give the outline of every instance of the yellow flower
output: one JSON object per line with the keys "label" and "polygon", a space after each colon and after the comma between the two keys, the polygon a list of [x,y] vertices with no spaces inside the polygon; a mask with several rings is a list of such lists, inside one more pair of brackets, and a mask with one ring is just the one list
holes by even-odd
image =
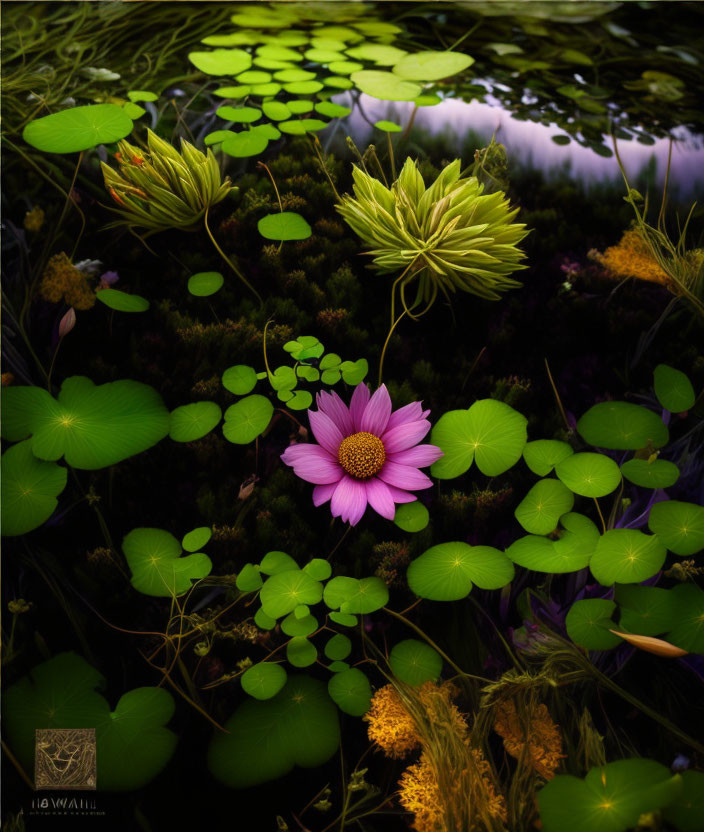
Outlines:
{"label": "yellow flower", "polygon": [[640,280],[668,285],[671,281],[668,276],[653,257],[649,247],[637,229],[626,230],[619,243],[606,249],[605,253],[593,252],[592,257],[604,267],[614,277],[620,279],[632,277]]}
{"label": "yellow flower", "polygon": [[44,222],[44,211],[38,206],[37,206],[26,212],[23,224],[26,231],[36,232],[40,230]]}
{"label": "yellow flower", "polygon": [[[503,739],[505,749],[512,756],[518,759],[524,758],[541,776],[548,780],[552,778],[562,758],[562,742],[559,728],[551,718],[546,706],[542,704],[532,707],[527,714],[525,727],[522,723],[513,700],[507,699],[496,704],[494,729]],[[526,732],[529,738],[526,746]]]}
{"label": "yellow flower", "polygon": [[73,265],[66,253],[62,252],[51,257],[44,270],[39,288],[40,295],[46,300],[55,303],[63,300],[70,306],[78,310],[86,310],[92,307],[96,301],[95,293],[91,288],[85,275]]}

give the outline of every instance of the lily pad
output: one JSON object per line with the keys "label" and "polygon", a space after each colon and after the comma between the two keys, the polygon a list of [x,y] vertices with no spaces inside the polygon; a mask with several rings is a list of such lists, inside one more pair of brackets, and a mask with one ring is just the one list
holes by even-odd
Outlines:
{"label": "lily pad", "polygon": [[310,666],[316,662],[318,654],[317,647],[304,636],[293,636],[286,645],[286,657],[288,661],[292,666],[301,668]]}
{"label": "lily pad", "polygon": [[216,403],[204,401],[193,403],[178,407],[171,412],[169,435],[172,440],[178,442],[193,442],[205,436],[219,424],[222,417],[222,411]]}
{"label": "lily pad", "polygon": [[130,134],[133,128],[133,121],[124,109],[113,104],[97,104],[66,109],[31,121],[24,129],[22,136],[27,143],[41,151],[64,154],[87,150],[101,144],[110,144],[124,138]]}
{"label": "lily pad", "polygon": [[367,677],[359,668],[352,668],[336,673],[328,683],[328,692],[331,698],[342,712],[358,717],[366,713],[370,707],[372,696],[371,686]]}
{"label": "lily pad", "polygon": [[613,601],[604,599],[585,599],[573,603],[565,619],[565,624],[569,637],[577,644],[589,650],[606,650],[616,647],[621,643],[621,639],[609,631],[616,626],[612,618],[617,605]]}
{"label": "lily pad", "polygon": [[621,467],[621,472],[626,479],[638,486],[650,488],[667,488],[673,485],[678,480],[680,473],[678,467],[673,463],[666,460],[649,460],[636,458],[625,462]]}
{"label": "lily pad", "polygon": [[637,530],[627,529],[612,529],[603,534],[598,542],[590,563],[590,570],[598,582],[607,587],[615,583],[639,583],[656,574],[662,566],[666,557],[666,548],[656,535],[647,535]]}
{"label": "lily pad", "polygon": [[387,133],[393,133],[402,132],[403,129],[402,126],[390,121],[386,120],[381,120],[374,123],[374,127],[383,131]]}
{"label": "lily pad", "polygon": [[526,443],[526,418],[505,403],[490,398],[475,402],[468,410],[456,410],[443,414],[433,428],[430,441],[442,449],[445,455],[431,466],[431,473],[442,480],[459,476],[468,470],[474,460],[482,473],[488,476],[496,476],[506,471],[518,461]]}
{"label": "lily pad", "polygon": [[204,526],[206,527],[199,527],[186,534],[182,539],[181,544],[184,550],[188,552],[197,552],[210,541],[212,534],[212,527]]}
{"label": "lily pad", "polygon": [[547,476],[559,462],[572,455],[574,451],[568,443],[556,440],[534,440],[526,444],[523,451],[524,460],[532,472],[542,477]]}
{"label": "lily pad", "polygon": [[202,72],[209,75],[222,76],[235,76],[251,67],[252,61],[251,55],[244,50],[235,48],[231,49],[218,48],[208,52],[196,51],[188,53],[189,60]]}
{"label": "lily pad", "polygon": [[242,123],[247,124],[252,123],[260,119],[262,114],[260,110],[252,107],[233,107],[229,105],[223,105],[218,108],[217,113],[218,118],[236,123]]}
{"label": "lily pad", "polygon": [[319,602],[323,596],[323,588],[321,583],[315,580],[301,570],[292,570],[274,574],[268,578],[261,590],[260,596],[262,607],[266,614],[274,618],[279,618],[293,611],[298,605],[303,604],[311,605]]}
{"label": "lily pad", "polygon": [[618,450],[638,450],[650,445],[655,448],[665,445],[669,438],[668,429],[657,414],[641,406],[625,402],[610,402],[595,404],[581,417],[577,424],[577,430],[586,441],[596,447]]}
{"label": "lily pad", "polygon": [[667,634],[667,640],[676,646],[693,653],[704,654],[704,591],[693,583],[687,583],[677,586],[671,590],[674,600],[676,612],[675,622],[672,628]]}
{"label": "lily pad", "polygon": [[264,151],[268,145],[269,139],[259,131],[255,130],[247,130],[238,133],[226,139],[222,143],[222,151],[227,154],[236,158],[244,158],[258,155]]}
{"label": "lily pad", "polygon": [[225,422],[223,426],[223,433],[226,439],[235,444],[247,444],[263,433],[268,426],[274,411],[272,403],[264,396],[253,394],[230,406],[225,413]]}
{"label": "lily pad", "polygon": [[443,660],[438,652],[424,642],[414,639],[408,639],[397,643],[392,649],[389,658],[389,663],[392,671],[397,678],[409,685],[418,686],[427,681],[438,679],[442,671]]}
{"label": "lily pad", "polygon": [[531,570],[548,573],[565,573],[577,571],[584,568],[588,565],[600,536],[598,529],[590,519],[578,513],[568,513],[561,518],[560,523],[563,529],[559,531],[559,538],[553,541],[545,537],[530,535],[517,539],[506,551],[506,555],[515,563]]}
{"label": "lily pad", "polygon": [[222,383],[225,388],[236,395],[245,395],[250,392],[255,386],[257,381],[256,372],[252,367],[245,365],[236,365],[227,369],[223,374],[222,379]]}
{"label": "lily pad", "polygon": [[524,529],[533,534],[539,535],[548,534],[556,528],[559,518],[570,511],[574,504],[574,495],[563,483],[555,479],[542,479],[532,487],[515,510],[516,518]]}
{"label": "lily pad", "polygon": [[257,227],[260,234],[267,239],[281,241],[287,241],[308,239],[312,234],[312,228],[300,214],[293,212],[280,212],[266,215],[258,221]]}
{"label": "lily pad", "polygon": [[295,571],[299,569],[297,563],[291,556],[284,552],[280,551],[269,551],[261,561],[259,568],[264,574],[273,575],[288,571]]}
{"label": "lily pad", "polygon": [[572,455],[563,460],[555,466],[555,472],[560,480],[574,493],[583,496],[594,498],[602,497],[614,491],[621,481],[621,473],[617,464],[610,458],[602,454],[586,452]]}
{"label": "lily pad", "polygon": [[287,680],[287,673],[280,663],[269,662],[261,662],[248,668],[242,676],[240,681],[244,691],[255,699],[264,701],[271,698],[281,691]]}
{"label": "lily pad", "polygon": [[96,299],[108,307],[117,311],[128,312],[133,313],[146,311],[150,305],[149,301],[141,296],[127,293],[110,288],[106,288],[96,292]]}
{"label": "lily pad", "polygon": [[96,737],[97,789],[101,791],[131,791],[142,787],[152,780],[167,764],[175,751],[178,737],[166,727],[175,710],[173,698],[167,690],[157,687],[139,687],[122,695],[113,711],[104,697],[94,690],[105,683],[103,676],[82,658],[73,653],[62,653],[33,668],[32,672],[9,687],[3,697],[4,726],[5,740],[26,771],[34,771],[35,729],[65,729],[94,728]]}
{"label": "lily pad", "polygon": [[200,297],[207,297],[216,293],[224,284],[224,278],[222,274],[218,272],[202,272],[193,275],[189,278],[187,286],[190,294]]}
{"label": "lily pad", "polygon": [[213,565],[207,555],[200,553],[190,554],[183,558],[180,542],[170,533],[156,528],[137,528],[125,536],[121,545],[132,574],[132,585],[141,593],[156,597],[168,597],[181,595],[191,589],[192,581],[201,579],[210,574]]}
{"label": "lily pad", "polygon": [[339,609],[342,613],[357,614],[368,614],[385,606],[389,598],[388,587],[379,577],[369,577],[360,579],[344,576],[339,576],[329,580],[325,587],[324,600],[328,607],[334,610]]}
{"label": "lily pad", "polygon": [[619,625],[620,630],[645,636],[658,636],[670,630],[677,618],[676,598],[671,591],[657,587],[634,585],[617,585],[614,596],[621,610]]}
{"label": "lily pad", "polygon": [[42,525],[54,512],[58,504],[58,495],[64,490],[67,480],[67,469],[54,463],[38,460],[31,451],[31,441],[28,440],[12,446],[2,455],[1,468],[2,490],[2,515],[1,524],[3,536],[15,536],[25,534]]}
{"label": "lily pad", "polygon": [[655,392],[659,402],[665,409],[675,413],[685,412],[692,408],[696,400],[695,391],[688,377],[682,372],[666,365],[660,364],[654,370],[654,382]]}
{"label": "lily pad", "polygon": [[352,651],[352,644],[350,640],[347,636],[338,633],[331,637],[325,645],[324,652],[327,658],[334,661],[338,661],[346,659]]}
{"label": "lily pad", "polygon": [[412,561],[408,568],[407,577],[409,588],[420,597],[436,601],[453,601],[466,597],[474,584],[484,589],[497,589],[507,585],[514,577],[514,566],[507,555],[494,548],[486,546],[471,546],[463,542],[458,541],[438,544],[428,549],[419,557]]}
{"label": "lily pad", "polygon": [[420,95],[422,90],[419,85],[403,79],[391,72],[376,70],[361,70],[351,74],[350,79],[361,92],[381,100],[404,101],[411,101]]}
{"label": "lily pad", "polygon": [[443,79],[457,74],[465,70],[474,63],[474,59],[468,55],[449,51],[436,52],[432,51],[410,53],[393,65],[393,73],[405,80],[426,82]]}
{"label": "lily pad", "polygon": [[681,556],[688,556],[696,554],[704,548],[704,507],[691,503],[671,500],[657,503],[651,508],[648,521],[648,527],[670,551]]}
{"label": "lily pad", "polygon": [[208,765],[215,777],[229,787],[243,789],[283,776],[296,766],[312,768],[323,764],[335,754],[340,739],[337,709],[328,694],[324,684],[308,676],[298,675],[290,677],[282,690],[274,697],[265,701],[246,700],[224,725],[227,734],[219,731],[214,734],[208,753]]}
{"label": "lily pad", "polygon": [[428,509],[421,503],[416,501],[410,503],[400,504],[396,506],[394,521],[395,524],[404,531],[412,533],[416,533],[426,528],[429,522],[429,514]]}
{"label": "lily pad", "polygon": [[267,118],[276,121],[284,121],[290,119],[292,114],[290,110],[285,103],[274,101],[271,101],[262,103],[262,111]]}

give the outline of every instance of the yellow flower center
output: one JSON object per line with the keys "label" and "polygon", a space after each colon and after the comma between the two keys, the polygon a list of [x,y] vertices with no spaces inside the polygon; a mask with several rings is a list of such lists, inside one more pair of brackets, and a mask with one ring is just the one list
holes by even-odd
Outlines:
{"label": "yellow flower center", "polygon": [[367,432],[359,432],[345,438],[340,445],[338,452],[338,459],[344,470],[351,476],[357,479],[367,479],[375,475],[384,465],[386,455],[383,443],[379,438]]}

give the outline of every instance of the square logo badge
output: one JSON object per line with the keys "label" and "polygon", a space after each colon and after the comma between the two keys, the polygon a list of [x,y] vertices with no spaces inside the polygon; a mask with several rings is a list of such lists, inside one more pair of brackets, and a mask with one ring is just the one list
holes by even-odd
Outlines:
{"label": "square logo badge", "polygon": [[96,770],[97,766],[95,729],[86,728],[82,729],[35,729],[35,790],[96,790]]}

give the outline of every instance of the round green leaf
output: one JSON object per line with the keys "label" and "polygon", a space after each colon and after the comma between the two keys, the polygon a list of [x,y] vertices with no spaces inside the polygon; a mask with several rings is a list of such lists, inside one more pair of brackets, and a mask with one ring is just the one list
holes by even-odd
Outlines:
{"label": "round green leaf", "polygon": [[278,81],[284,83],[289,83],[313,80],[316,78],[316,73],[314,72],[297,68],[287,68],[274,73],[274,78]]}
{"label": "round green leaf", "polygon": [[573,492],[582,496],[596,498],[604,496],[614,491],[621,481],[621,473],[617,464],[610,458],[602,454],[587,452],[574,454],[566,458],[555,466],[555,472],[560,480]]}
{"label": "round green leaf", "polygon": [[239,83],[247,85],[252,84],[264,84],[270,82],[272,78],[272,76],[270,72],[259,70],[248,70],[238,75],[236,79]]}
{"label": "round green leaf", "polygon": [[311,118],[286,121],[278,123],[278,127],[282,132],[293,135],[303,135],[308,132],[315,132],[324,129],[329,124],[319,119]]}
{"label": "round green leaf", "polygon": [[352,651],[352,644],[349,638],[342,634],[335,634],[326,644],[324,650],[325,656],[331,660],[339,661],[346,659]]}
{"label": "round green leaf", "polygon": [[281,622],[281,629],[287,635],[293,637],[306,637],[315,633],[319,626],[317,619],[310,614],[301,618],[296,617],[295,611],[288,614]]}
{"label": "round green leaf", "polygon": [[189,52],[188,59],[202,72],[209,75],[224,76],[235,76],[251,67],[252,59],[249,53],[240,49],[226,49],[220,48],[207,52],[199,51]]}
{"label": "round green leaf", "polygon": [[[330,62],[328,68],[330,71],[335,73],[339,76],[348,76],[353,73],[364,69],[364,65],[354,61],[348,61],[345,60],[341,61]],[[325,83],[329,83],[330,78],[323,79]],[[349,83],[350,87],[352,85],[350,81]]]}
{"label": "round green leaf", "polygon": [[309,576],[315,580],[322,581],[326,580],[330,577],[332,569],[329,561],[319,558],[314,558],[302,568]]}
{"label": "round green leaf", "polygon": [[407,56],[407,52],[391,45],[371,42],[366,43],[346,50],[348,55],[353,58],[375,63],[378,66],[392,66],[403,59]]}
{"label": "round green leaf", "polygon": [[13,385],[1,388],[2,406],[2,415],[1,426],[2,438],[12,442],[16,442],[27,438],[31,435],[39,421],[44,417],[50,418],[57,415],[58,409],[55,401],[45,388],[31,386]]}
{"label": "round green leaf", "polygon": [[566,616],[565,623],[568,635],[575,643],[590,650],[604,650],[613,648],[622,643],[621,639],[609,630],[617,628],[612,618],[616,605],[613,601],[601,599],[587,599],[576,601],[572,606]]}
{"label": "round green leaf", "polygon": [[258,155],[264,151],[268,145],[269,139],[259,131],[253,130],[249,130],[238,133],[228,138],[222,142],[222,151],[231,156],[238,158],[248,157]]}
{"label": "round green leaf", "polygon": [[231,130],[217,130],[210,133],[204,137],[204,144],[207,146],[218,144],[228,138],[239,135],[237,133]]}
{"label": "round green leaf", "polygon": [[612,529],[603,534],[599,540],[589,565],[592,573],[598,582],[605,586],[615,583],[639,583],[656,574],[666,559],[666,548],[656,535],[647,535],[640,531],[628,529]]}
{"label": "round green leaf", "polygon": [[62,154],[83,151],[101,144],[110,144],[124,138],[130,134],[133,128],[133,121],[124,109],[112,104],[98,104],[71,108],[33,120],[23,129],[23,139],[38,150]]}
{"label": "round green leaf", "polygon": [[524,460],[531,471],[541,477],[547,476],[559,462],[572,455],[574,451],[568,443],[556,440],[534,440],[526,444],[523,451]]}
{"label": "round green leaf", "polygon": [[354,591],[347,595],[340,608],[340,612],[352,614],[368,614],[380,609],[388,603],[389,595],[387,586],[381,578],[373,576],[355,580]]}
{"label": "round green leaf", "polygon": [[427,82],[442,79],[460,73],[474,63],[474,59],[468,55],[449,51],[438,52],[432,51],[409,53],[393,66],[393,73],[406,80]]}
{"label": "round green leaf", "polygon": [[577,424],[577,430],[588,443],[597,447],[619,450],[638,450],[650,444],[654,449],[665,445],[669,438],[668,429],[657,414],[639,405],[623,402],[608,401],[594,405],[581,417]]}
{"label": "round green leaf", "polygon": [[429,522],[429,514],[428,509],[421,503],[417,501],[411,503],[397,504],[394,519],[394,523],[404,531],[412,533],[418,532],[426,528]]}
{"label": "round green leaf", "polygon": [[1,518],[2,536],[14,536],[24,534],[40,526],[52,515],[58,504],[58,495],[65,489],[67,478],[67,469],[54,463],[38,460],[32,453],[30,441],[25,441],[11,447],[2,455],[1,466],[1,476],[2,484],[1,495],[2,505]]}
{"label": "round green leaf", "polygon": [[404,80],[391,72],[372,70],[360,70],[351,74],[350,79],[361,92],[381,100],[404,101],[411,101],[421,94],[421,87],[417,84]]}
{"label": "round green leaf", "polygon": [[666,365],[660,363],[654,370],[654,384],[655,392],[659,402],[665,409],[675,413],[685,412],[692,408],[696,400],[695,391],[688,377],[682,372]]}
{"label": "round green leaf", "polygon": [[574,496],[570,490],[558,480],[552,479],[542,479],[533,486],[515,510],[516,518],[524,529],[533,534],[539,535],[548,534],[556,528],[559,518],[570,511],[574,504]]}
{"label": "round green leaf", "polygon": [[323,89],[323,84],[318,81],[303,81],[299,82],[287,83],[282,86],[287,93],[297,95],[307,95],[316,93]]}
{"label": "round green leaf", "polygon": [[674,801],[664,808],[663,815],[665,820],[680,832],[702,832],[704,828],[704,772],[689,770],[681,773],[682,785],[682,793],[676,797]]}
{"label": "round green leaf", "polygon": [[342,626],[350,627],[356,625],[358,620],[356,616],[350,614],[338,612],[330,612],[329,615],[330,620]]}
{"label": "round green leaf", "polygon": [[266,239],[281,241],[301,240],[309,238],[312,234],[312,229],[302,216],[294,212],[280,212],[273,214],[269,214],[260,219],[257,224],[258,232]]}
{"label": "round green leaf", "polygon": [[349,107],[342,106],[329,101],[317,103],[314,107],[315,111],[324,116],[330,118],[335,118],[344,117],[350,114],[351,110]]}
{"label": "round green leaf", "polygon": [[294,99],[286,102],[287,105],[291,112],[298,115],[307,113],[312,111],[314,104],[312,101],[305,99]]}
{"label": "round green leaf", "polygon": [[337,709],[328,694],[324,684],[310,677],[300,675],[290,677],[282,690],[274,697],[265,701],[248,700],[238,707],[233,715],[225,724],[226,733],[215,731],[208,753],[208,765],[215,777],[231,788],[247,788],[283,776],[296,765],[306,768],[312,768],[323,764],[335,754],[340,739]]}
{"label": "round green leaf", "polygon": [[671,629],[678,616],[674,594],[669,590],[656,587],[624,584],[615,586],[615,597],[621,612],[618,630],[648,636],[657,636]]}
{"label": "round green leaf", "polygon": [[666,637],[669,642],[687,651],[699,654],[704,654],[704,591],[691,582],[677,586],[671,590],[674,600],[676,615],[674,624]]}
{"label": "round green leaf", "polygon": [[256,51],[259,57],[280,61],[302,62],[304,58],[303,54],[289,47],[272,44],[268,44],[263,46],[258,47]]}
{"label": "round green leaf", "polygon": [[112,712],[108,703],[95,689],[106,684],[102,675],[82,658],[73,653],[62,653],[39,665],[6,690],[3,701],[3,728],[6,741],[26,771],[34,771],[35,729],[63,729],[94,728],[96,738],[97,788],[102,791],[131,791],[143,787],[165,767],[175,751],[178,737],[166,727],[174,712],[175,706],[171,694],[163,688],[141,687],[123,694]]}
{"label": "round green leaf", "polygon": [[260,597],[263,608],[266,614],[274,618],[279,618],[291,612],[300,604],[312,605],[320,601],[323,596],[323,589],[322,584],[314,580],[304,572],[291,570],[273,575],[268,578],[261,590]]}
{"label": "round green leaf", "polygon": [[342,375],[343,381],[351,386],[355,386],[363,381],[369,370],[367,359],[359,359],[356,361],[343,361],[340,367]]}
{"label": "round green leaf", "polygon": [[386,120],[381,120],[374,123],[374,127],[388,133],[393,133],[402,132],[403,129],[402,126],[390,121]]}
{"label": "round green leaf", "polygon": [[199,527],[186,534],[182,539],[181,544],[184,550],[192,553],[197,552],[208,543],[212,536],[212,527]]}
{"label": "round green leaf", "polygon": [[350,668],[337,673],[328,681],[328,692],[331,698],[343,712],[356,717],[364,715],[370,707],[372,695],[371,687],[368,679],[364,673],[357,668]]}
{"label": "round green leaf", "polygon": [[241,684],[244,691],[249,695],[258,700],[267,700],[279,693],[286,683],[287,679],[286,671],[280,664],[272,662],[260,662],[247,669],[241,678]]}
{"label": "round green leaf", "polygon": [[252,132],[258,132],[269,140],[275,140],[281,137],[281,133],[273,124],[264,124],[258,125],[252,128]]}
{"label": "round green leaf", "polygon": [[33,424],[32,451],[38,458],[54,461],[64,456],[69,465],[76,468],[91,470],[107,467],[150,448],[167,435],[170,427],[170,416],[159,394],[147,385],[131,380],[117,381],[97,386],[86,377],[74,376],[63,382],[57,401],[53,401],[50,409],[35,418]]}
{"label": "round green leaf", "polygon": [[681,556],[688,556],[693,555],[704,549],[704,507],[691,503],[670,500],[657,503],[651,508],[648,521],[648,527],[670,551]]}
{"label": "round green leaf", "polygon": [[221,408],[214,402],[198,402],[178,407],[170,413],[170,426],[169,435],[171,439],[177,442],[191,442],[199,439],[206,435],[218,425],[222,417]]}
{"label": "round green leaf", "polygon": [[252,367],[245,365],[236,365],[227,369],[223,374],[222,379],[222,383],[225,388],[236,395],[245,395],[250,392],[255,387],[257,380],[256,372]]}
{"label": "round green leaf", "polygon": [[266,398],[260,395],[254,394],[241,400],[229,407],[225,413],[225,421],[222,432],[227,440],[235,444],[247,444],[263,433],[268,426],[274,411],[272,403]]}
{"label": "round green leaf", "polygon": [[514,575],[514,566],[505,554],[491,547],[483,546],[471,546],[463,542],[449,542],[436,545],[427,550],[409,565],[407,573],[409,588],[420,597],[437,601],[450,601],[462,599],[471,591],[473,583],[484,589],[496,589],[504,586],[510,582]]}
{"label": "round green leaf", "polygon": [[505,403],[491,399],[476,401],[468,410],[449,411],[442,416],[433,428],[430,441],[442,449],[445,455],[431,467],[431,473],[441,479],[455,478],[467,471],[474,459],[480,471],[488,476],[497,476],[512,467],[520,457],[526,442],[526,418]]}
{"label": "round green leaf", "polygon": [[299,568],[296,562],[291,556],[284,552],[278,551],[271,551],[266,554],[260,563],[260,569],[264,574],[271,575],[277,574],[288,571],[295,571]]}
{"label": "round green leaf", "polygon": [[635,827],[641,815],[670,804],[680,790],[679,776],[672,777],[667,768],[651,760],[631,759],[617,761],[598,768],[591,769],[584,780],[568,775],[557,775],[537,793],[543,832],[563,832],[568,829],[572,832],[625,832]]}
{"label": "round green leaf", "polygon": [[132,90],[127,92],[128,99],[133,102],[153,102],[158,100],[158,96],[153,92],[141,90]]}
{"label": "round green leaf", "polygon": [[215,294],[224,284],[224,278],[222,274],[218,272],[203,272],[192,275],[189,279],[187,286],[190,294],[200,297],[206,297]]}
{"label": "round green leaf", "polygon": [[[249,563],[244,565],[237,575],[236,582],[236,587],[242,592],[250,592],[257,591],[264,584],[259,569],[254,565]],[[273,627],[275,623],[275,619],[270,619],[274,622],[271,626]]]}
{"label": "round green leaf", "polygon": [[622,475],[628,480],[638,486],[650,488],[668,488],[676,482],[680,473],[678,467],[672,462],[656,459],[652,461],[638,458],[625,462],[621,467]]}
{"label": "round green leaf", "polygon": [[314,664],[317,659],[318,652],[315,646],[304,636],[295,636],[287,643],[286,652],[287,659],[292,666],[302,668]]}
{"label": "round green leaf", "polygon": [[557,540],[553,541],[543,537],[528,535],[517,540],[507,549],[506,554],[514,563],[535,571],[550,573],[564,573],[576,571],[587,567],[600,536],[598,529],[590,519],[577,513],[568,513],[561,518],[560,522],[563,527]]}
{"label": "round green leaf", "polygon": [[233,107],[229,105],[223,105],[218,108],[216,115],[220,118],[224,120],[236,123],[243,123],[247,124],[255,122],[261,118],[261,111],[255,108],[247,107]]}
{"label": "round green leaf", "polygon": [[191,554],[181,558],[182,550],[178,540],[169,532],[154,528],[138,528],[127,534],[123,540],[122,547],[129,567],[132,573],[132,584],[136,590],[144,594],[156,597],[170,597],[174,595],[181,595],[191,589],[192,581],[201,579],[210,574],[212,563],[204,553]]}
{"label": "round green leaf", "polygon": [[146,311],[150,305],[149,301],[141,296],[127,293],[114,289],[106,288],[96,292],[96,299],[108,307],[117,311],[136,313]]}
{"label": "round green leaf", "polygon": [[[213,91],[213,95],[223,98],[242,99],[249,95],[251,90],[250,86],[245,84],[221,87]],[[231,135],[235,135],[230,131],[215,131],[225,133],[227,132]]]}
{"label": "round green leaf", "polygon": [[276,619],[269,616],[261,608],[254,614],[254,621],[257,627],[263,630],[272,630],[276,625]]}
{"label": "round green leaf", "polygon": [[131,102],[127,102],[123,105],[123,109],[128,116],[133,120],[140,118],[146,114],[146,110],[137,104]]}
{"label": "round green leaf", "polygon": [[262,110],[265,116],[270,119],[276,121],[283,121],[291,118],[291,111],[284,103],[275,101],[271,101],[262,103]]}
{"label": "round green leaf", "polygon": [[309,391],[301,390],[296,390],[292,398],[288,399],[286,403],[289,409],[298,410],[303,410],[309,408],[313,400],[312,395]]}
{"label": "round green leaf", "polygon": [[[339,89],[347,90],[353,88],[353,83],[347,78],[339,76],[329,76],[321,79],[326,86],[330,86]],[[355,68],[350,70],[350,72],[355,71],[360,68],[358,64],[350,64]],[[328,68],[332,69],[332,65]]]}
{"label": "round green leaf", "polygon": [[389,663],[392,671],[396,677],[407,684],[415,686],[420,685],[427,681],[439,679],[442,669],[443,661],[438,652],[425,643],[415,639],[407,639],[396,644],[390,652]]}

